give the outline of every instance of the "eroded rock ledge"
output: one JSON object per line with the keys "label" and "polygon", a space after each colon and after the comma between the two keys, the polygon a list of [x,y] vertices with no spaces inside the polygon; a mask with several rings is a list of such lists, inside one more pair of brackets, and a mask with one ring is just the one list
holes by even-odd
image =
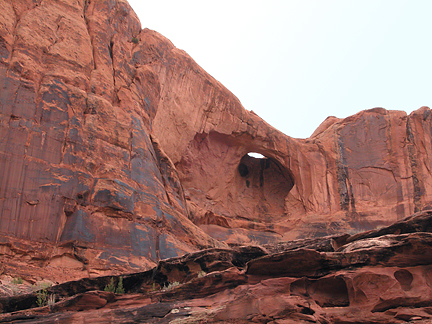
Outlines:
{"label": "eroded rock ledge", "polygon": [[26,323],[79,323],[85,320],[95,322],[180,323],[402,323],[406,321],[426,323],[432,320],[432,211],[418,213],[383,229],[365,232],[354,236],[347,235],[296,241],[264,246],[239,246],[226,249],[209,249],[162,261],[150,271],[123,275],[122,279],[126,293],[122,295],[102,291],[113,277],[117,284],[119,276],[107,276],[68,282],[48,288],[48,293],[56,295],[56,303],[51,307],[36,307],[36,294],[0,298],[3,313],[0,318],[3,322]]}

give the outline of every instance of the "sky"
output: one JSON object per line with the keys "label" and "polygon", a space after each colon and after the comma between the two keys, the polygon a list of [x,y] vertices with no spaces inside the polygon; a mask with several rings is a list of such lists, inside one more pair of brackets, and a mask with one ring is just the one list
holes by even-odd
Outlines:
{"label": "sky", "polygon": [[274,127],[291,137],[307,139],[328,116],[344,118],[366,109],[381,107],[391,110],[403,110],[408,113],[423,106],[432,107],[432,1],[428,0],[221,0],[162,0],[156,1],[128,0],[140,19],[143,28],[155,30],[169,39],[176,47],[185,51],[205,70],[233,93],[247,110],[252,110]]}

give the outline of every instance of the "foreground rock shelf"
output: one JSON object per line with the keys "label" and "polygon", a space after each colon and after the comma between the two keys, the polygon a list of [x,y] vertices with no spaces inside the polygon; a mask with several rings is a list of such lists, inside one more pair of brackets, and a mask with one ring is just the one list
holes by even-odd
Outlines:
{"label": "foreground rock shelf", "polygon": [[56,303],[50,307],[36,307],[36,293],[0,298],[0,304],[3,312],[0,316],[1,322],[22,323],[105,323],[109,322],[124,323],[345,323],[402,323],[406,321],[423,323],[432,322],[432,211],[423,211],[385,228],[361,233],[353,236],[345,235],[309,240],[302,240],[262,246],[236,246],[226,249],[213,248],[162,261],[154,268],[148,271],[121,275],[126,294],[119,294],[103,291],[113,277],[116,284],[121,276],[109,276],[83,279],[64,283],[47,288],[48,294],[56,296]]}

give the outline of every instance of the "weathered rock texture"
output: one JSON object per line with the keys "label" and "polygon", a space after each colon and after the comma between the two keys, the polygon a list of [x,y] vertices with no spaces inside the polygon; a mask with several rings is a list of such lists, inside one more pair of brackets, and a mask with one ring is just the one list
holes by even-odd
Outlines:
{"label": "weathered rock texture", "polygon": [[48,288],[48,295],[56,295],[56,303],[50,307],[37,307],[36,293],[0,299],[0,304],[4,314],[0,315],[0,321],[16,323],[183,323],[269,323],[273,324],[292,323],[406,323],[432,323],[432,211],[420,213],[384,228],[355,235],[336,236],[280,244],[270,244],[263,247],[246,246],[229,249],[209,249],[162,261],[152,270],[126,275],[122,279],[126,294],[122,295],[101,291],[113,278],[115,283],[120,282],[118,277],[102,277],[68,282]]}
{"label": "weathered rock texture", "polygon": [[[142,43],[139,62],[157,75],[160,85],[157,107],[151,131],[176,169],[185,194],[190,219],[211,236],[226,242],[266,242],[365,230],[389,224],[431,205],[431,131],[430,108],[424,107],[407,116],[403,111],[388,111],[381,108],[372,109],[342,120],[331,118],[325,121],[309,140],[293,139],[274,129],[253,113],[245,110],[234,96],[164,38],[154,32],[144,31],[140,37]],[[248,157],[247,152],[259,152],[268,158],[260,160]]]}
{"label": "weathered rock texture", "polygon": [[[432,207],[431,162],[432,139],[431,110],[425,106],[409,115],[376,107],[342,120],[330,116],[309,139],[294,139],[274,129],[255,114],[244,109],[237,98],[162,35],[142,27],[126,0],[0,0],[0,250],[2,282],[0,288],[1,321],[20,323],[80,323],[84,322],[185,323],[396,323],[419,319],[426,323],[432,316],[432,261],[431,212],[422,211]],[[55,306],[35,308],[37,296],[29,286],[44,279],[62,283],[47,290],[57,298]],[[113,274],[116,282],[122,273],[127,294],[122,296],[102,291]],[[258,159],[249,156],[249,152],[259,152],[267,158]]]}
{"label": "weathered rock texture", "polygon": [[[59,282],[66,278],[151,268],[160,260],[209,247],[228,248],[227,243],[267,243],[359,232],[387,225],[432,205],[431,164],[432,137],[430,108],[424,107],[407,116],[404,112],[372,109],[342,120],[332,117],[326,120],[309,139],[294,139],[274,129],[255,114],[244,109],[236,97],[202,69],[186,54],[161,35],[148,29],[142,30],[138,19],[125,0],[0,0],[0,212],[1,252],[4,265],[25,274],[41,273],[48,265]],[[266,155],[265,160],[248,157],[249,151]]]}
{"label": "weathered rock texture", "polygon": [[[157,75],[141,62],[143,58],[150,59],[133,40],[143,34],[137,17],[126,1],[41,1],[0,1],[1,16],[0,43],[0,223],[2,254],[29,265],[69,268],[87,271],[123,269],[153,267],[158,260],[179,255],[207,246],[225,246],[210,238],[189,220],[183,193],[175,170],[155,139],[151,138],[152,124],[160,97],[160,85]],[[34,245],[39,241],[44,246]]]}

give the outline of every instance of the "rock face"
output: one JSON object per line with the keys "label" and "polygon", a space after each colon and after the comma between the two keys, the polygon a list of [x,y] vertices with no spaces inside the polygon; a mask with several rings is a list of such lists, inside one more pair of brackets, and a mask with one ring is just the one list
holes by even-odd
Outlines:
{"label": "rock face", "polygon": [[[181,323],[399,323],[403,321],[432,321],[431,237],[432,209],[432,113],[425,106],[407,116],[404,112],[374,108],[344,119],[329,117],[309,139],[294,139],[274,129],[254,113],[244,109],[237,98],[162,35],[142,28],[137,17],[125,0],[0,0],[0,261],[1,321],[21,323],[104,323],[108,322]],[[48,294],[56,298],[54,306],[37,308],[37,295],[30,286],[44,279],[62,283],[48,289]],[[117,285],[122,275],[126,296],[102,291],[112,278]],[[253,151],[266,156],[261,160],[247,155]]]}
{"label": "rock face", "polygon": [[[357,233],[387,225],[432,206],[431,167],[431,110],[425,106],[408,116],[403,112],[374,108],[344,119],[328,118],[309,139],[294,139],[274,129],[255,114],[244,109],[236,97],[163,36],[148,29],[142,30],[138,19],[125,0],[32,0],[12,1],[0,0],[0,211],[1,255],[5,265],[25,275],[43,272],[48,265],[59,282],[67,278],[152,268],[160,260],[211,247],[228,248],[228,244],[253,243],[268,244],[288,240]],[[248,152],[258,152],[267,157],[260,160],[249,156]]]}
{"label": "rock face", "polygon": [[[407,116],[404,112],[385,110],[381,108],[372,109],[342,120],[330,118],[308,139],[303,140],[291,138],[274,129],[253,113],[245,110],[236,98],[192,61],[159,35],[149,30],[141,33],[140,63],[152,71],[161,84],[157,109],[152,125],[152,134],[156,138],[176,169],[185,194],[190,219],[212,237],[227,242],[266,242],[346,232],[352,233],[387,225],[430,206],[431,198],[430,178],[431,122],[430,108],[424,107]],[[248,157],[247,152],[258,152],[267,157],[261,160]],[[152,56],[150,63],[144,58]]]}
{"label": "rock face", "polygon": [[102,277],[68,282],[48,288],[47,293],[51,296],[55,295],[56,302],[49,307],[37,307],[37,297],[36,293],[0,299],[3,312],[0,316],[0,321],[18,323],[104,323],[108,322],[127,323],[323,323],[425,323],[432,323],[432,211],[420,213],[384,228],[353,235],[335,236],[295,242],[291,244],[281,243],[267,245],[263,247],[253,246],[236,247],[229,249],[209,249],[162,261],[154,269],[122,276],[122,281],[126,294],[116,294],[102,290],[111,280],[118,285],[119,277]]}
{"label": "rock face", "polygon": [[[107,269],[140,269],[154,266],[158,260],[183,254],[204,246],[225,246],[210,238],[189,220],[183,193],[175,170],[155,139],[151,138],[152,124],[160,95],[160,85],[155,74],[146,66],[140,63],[141,47],[132,41],[142,33],[138,19],[126,1],[28,1],[0,1],[1,14],[0,45],[0,229],[2,237],[3,254],[28,265],[28,251],[37,266],[44,265],[98,272]],[[43,247],[35,246],[34,241],[45,243]]]}
{"label": "rock face", "polygon": [[[250,115],[251,121],[239,118],[230,130],[226,124],[217,124],[209,130],[196,134],[178,161],[173,160],[179,172],[185,190],[189,193],[191,202],[199,210],[196,222],[213,236],[230,242],[232,232],[243,233],[246,228],[248,237],[262,243],[270,240],[304,238],[346,232],[352,233],[389,224],[430,206],[431,197],[428,185],[430,181],[430,139],[431,120],[429,108],[423,108],[407,116],[403,112],[374,109],[337,121],[323,129],[319,129],[310,139],[296,140],[277,132],[263,122],[253,121],[254,116]],[[251,151],[259,152],[269,158],[260,161],[244,154]],[[231,240],[236,241],[238,235]]]}

